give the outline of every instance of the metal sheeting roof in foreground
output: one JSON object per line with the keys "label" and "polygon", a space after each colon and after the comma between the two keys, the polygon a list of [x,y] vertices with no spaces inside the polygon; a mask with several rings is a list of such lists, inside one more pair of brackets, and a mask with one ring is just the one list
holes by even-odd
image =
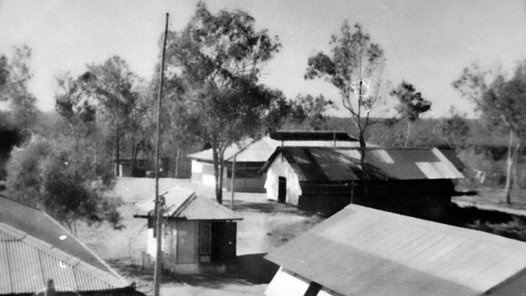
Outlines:
{"label": "metal sheeting roof in foreground", "polygon": [[107,265],[104,261],[77,239],[66,229],[55,220],[44,212],[40,210],[9,199],[0,195],[0,223],[4,223],[44,242],[66,253],[71,254],[78,258],[84,262],[89,264],[102,270],[117,275],[117,273]]}
{"label": "metal sheeting roof in foreground", "polygon": [[266,258],[293,273],[343,295],[360,295],[369,296],[392,295],[396,296],[431,295],[453,295],[457,296],[480,295],[524,271],[526,267],[526,243],[478,231],[455,227],[355,205],[351,205],[302,235],[270,253]]}
{"label": "metal sheeting roof in foreground", "polygon": [[[170,218],[175,218],[189,220],[241,220],[242,218],[236,216],[233,211],[219,204],[213,200],[201,196],[197,196],[193,190],[176,186],[162,193],[161,195],[165,200],[165,209],[164,216]],[[138,215],[139,216],[145,216],[153,211],[154,207],[153,202],[149,201],[138,206],[140,209],[146,212]]]}
{"label": "metal sheeting roof in foreground", "polygon": [[43,289],[48,279],[53,279],[57,291],[92,291],[116,289],[128,286],[127,282],[119,276],[95,267],[70,254],[66,253],[47,243],[4,223],[0,223],[0,294],[11,294],[34,293]]}

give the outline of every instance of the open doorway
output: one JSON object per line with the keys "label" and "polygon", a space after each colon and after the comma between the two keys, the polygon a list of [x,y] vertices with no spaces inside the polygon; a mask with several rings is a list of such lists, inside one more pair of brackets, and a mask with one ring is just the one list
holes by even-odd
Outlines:
{"label": "open doorway", "polygon": [[287,182],[285,177],[279,177],[278,192],[278,202],[281,203],[285,203],[286,201],[286,194]]}

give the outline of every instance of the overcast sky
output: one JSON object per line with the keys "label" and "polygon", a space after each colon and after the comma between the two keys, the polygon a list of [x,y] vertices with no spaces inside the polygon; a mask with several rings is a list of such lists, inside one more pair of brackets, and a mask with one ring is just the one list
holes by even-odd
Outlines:
{"label": "overcast sky", "polygon": [[[303,77],[309,56],[320,50],[327,50],[330,34],[337,33],[345,18],[352,23],[361,22],[374,40],[384,48],[388,62],[385,75],[395,86],[403,79],[413,84],[433,105],[427,116],[444,116],[452,104],[462,112],[472,113],[472,105],[460,97],[450,84],[459,76],[462,69],[475,60],[484,64],[503,63],[507,67],[520,60],[526,59],[526,1],[463,0],[459,1],[386,0],[296,1],[288,0],[218,0],[205,1],[211,11],[238,9],[245,10],[255,17],[257,29],[269,29],[271,34],[278,35],[283,46],[281,51],[265,69],[263,81],[269,85],[283,90],[288,97],[293,98],[299,93],[316,95],[322,93],[328,98],[338,101],[338,95],[331,86],[323,82],[305,81]],[[43,110],[54,109],[55,75],[66,70],[79,75],[88,63],[99,63],[114,55],[122,56],[137,74],[147,79],[151,78],[158,58],[158,41],[163,30],[165,12],[170,13],[170,30],[180,30],[193,14],[197,1],[187,0],[137,1],[133,0],[0,0],[0,54],[11,55],[13,46],[28,45],[33,49],[32,69],[34,74],[31,89],[38,99],[38,106]]]}

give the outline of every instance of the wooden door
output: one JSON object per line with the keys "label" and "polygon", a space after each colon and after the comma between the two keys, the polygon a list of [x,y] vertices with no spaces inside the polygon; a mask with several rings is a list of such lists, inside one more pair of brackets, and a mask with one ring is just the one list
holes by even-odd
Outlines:
{"label": "wooden door", "polygon": [[281,203],[285,203],[286,201],[287,182],[285,177],[279,177],[278,192],[278,202]]}
{"label": "wooden door", "polygon": [[213,222],[212,225],[212,262],[232,262],[236,257],[236,250],[237,228],[237,224],[234,222]]}
{"label": "wooden door", "polygon": [[197,246],[198,237],[197,234],[197,223],[194,221],[178,221],[177,234],[177,263],[181,264],[188,263],[195,263],[198,261]]}

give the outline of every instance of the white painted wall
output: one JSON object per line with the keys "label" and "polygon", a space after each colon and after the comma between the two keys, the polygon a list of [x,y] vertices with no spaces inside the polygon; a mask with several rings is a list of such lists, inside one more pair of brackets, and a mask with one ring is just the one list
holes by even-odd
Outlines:
{"label": "white painted wall", "polygon": [[[177,229],[171,225],[168,228],[163,222],[163,231],[162,246],[163,256],[165,259],[175,254],[173,250],[176,250],[176,246],[177,240],[176,241],[177,233]],[[147,238],[147,254],[151,256],[154,260],[156,258],[157,246],[157,239],[153,236],[154,230],[153,228],[148,228],[146,232]],[[171,221],[167,223],[176,223]]]}
{"label": "white painted wall", "polygon": [[[267,287],[264,293],[265,296],[279,296],[288,295],[297,296],[303,296],[311,283],[307,280],[302,278],[280,267],[280,268],[271,281]],[[323,286],[317,294],[317,296],[338,296],[339,294],[335,292],[331,292]]]}
{"label": "white painted wall", "polygon": [[285,295],[290,296],[303,296],[308,288],[309,287],[309,283],[299,278],[284,270],[281,266],[280,268],[271,281],[267,287],[265,291],[264,295],[269,296],[281,296]]}
{"label": "white painted wall", "polygon": [[280,153],[274,160],[270,166],[267,171],[267,175],[265,183],[266,194],[268,199],[277,201],[278,197],[279,177],[284,177],[287,179],[286,202],[293,205],[298,205],[299,197],[302,193],[298,177],[296,173],[284,157]]}
{"label": "white painted wall", "polygon": [[191,163],[191,172],[194,173],[202,173],[203,171],[203,163],[196,160],[192,160]]}
{"label": "white painted wall", "polygon": [[202,185],[209,187],[215,187],[215,176],[212,174],[203,174],[202,177]]}

